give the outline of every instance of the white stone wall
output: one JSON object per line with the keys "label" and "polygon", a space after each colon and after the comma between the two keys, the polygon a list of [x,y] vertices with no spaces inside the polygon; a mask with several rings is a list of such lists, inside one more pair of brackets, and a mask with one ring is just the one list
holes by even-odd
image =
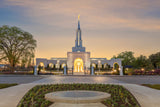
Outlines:
{"label": "white stone wall", "polygon": [[84,69],[89,68],[91,67],[89,66],[93,63],[101,65],[104,65],[106,63],[112,67],[114,67],[114,63],[117,63],[119,65],[120,69],[120,75],[123,75],[123,72],[122,59],[114,59],[108,60],[105,58],[90,58],[90,52],[68,52],[67,55],[67,59],[65,60],[61,60],[57,58],[57,60],[48,60],[45,58],[36,58],[36,64],[37,66],[41,63],[39,62],[42,62],[46,68],[48,64],[51,63],[55,65],[60,64],[60,65],[65,64],[66,64],[69,69],[73,69],[71,68],[75,65],[74,64],[75,59],[80,58],[83,60],[84,68]]}
{"label": "white stone wall", "polygon": [[54,60],[49,60],[45,58],[36,58],[36,66],[37,66],[42,62],[46,68],[47,66],[47,65],[51,63],[55,65],[57,64],[61,64],[59,65],[63,64],[67,64],[67,60],[58,60],[60,59]]}
{"label": "white stone wall", "polygon": [[[110,60],[108,60],[104,58],[91,58],[91,65],[93,63],[98,65],[98,66],[102,64],[104,65],[106,63],[112,67],[114,67],[114,65],[116,62],[119,66],[120,70],[120,74],[122,77],[123,73],[123,68],[122,63],[122,59],[114,59],[114,58]],[[99,62],[100,62],[100,63],[99,64]]]}
{"label": "white stone wall", "polygon": [[42,62],[46,68],[48,63],[48,62],[46,58],[36,58],[36,66],[37,66]]}
{"label": "white stone wall", "polygon": [[91,65],[93,63],[98,64],[99,60],[101,63],[102,64],[104,65],[106,63],[112,67],[113,67],[114,63],[118,63],[119,66],[122,66],[122,60],[120,59],[114,59],[108,60],[104,58],[91,58]]}

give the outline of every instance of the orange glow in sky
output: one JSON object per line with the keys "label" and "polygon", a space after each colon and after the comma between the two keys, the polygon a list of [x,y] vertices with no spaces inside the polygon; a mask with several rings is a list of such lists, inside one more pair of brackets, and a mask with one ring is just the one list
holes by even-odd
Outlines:
{"label": "orange glow in sky", "polygon": [[37,0],[2,0],[0,3],[0,15],[1,13],[0,25],[7,25],[16,26],[21,28],[26,31],[30,32],[34,36],[37,41],[36,57],[42,58],[61,57],[67,57],[67,52],[71,50],[74,45],[76,37],[76,31],[78,22],[77,15],[81,13],[81,17],[80,21],[82,33],[83,46],[85,46],[87,51],[91,52],[91,57],[105,57],[109,59],[114,55],[124,51],[134,51],[136,56],[142,54],[147,56],[153,53],[159,52],[160,41],[160,0],[100,0],[102,1],[96,0]]}

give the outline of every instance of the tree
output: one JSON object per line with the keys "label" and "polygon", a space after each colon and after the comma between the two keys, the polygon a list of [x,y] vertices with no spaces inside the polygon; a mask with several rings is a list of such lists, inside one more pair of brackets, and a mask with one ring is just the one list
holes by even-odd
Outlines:
{"label": "tree", "polygon": [[152,63],[151,62],[146,56],[140,55],[141,56],[137,57],[135,62],[134,67],[139,69],[144,68],[147,70],[149,70],[153,69]]}
{"label": "tree", "polygon": [[24,31],[17,27],[10,27],[5,25],[1,27],[0,28],[0,52],[1,58],[0,60],[7,60],[11,67],[11,71],[14,71],[16,65],[23,62],[24,63],[29,63],[30,59],[33,58],[34,58],[34,54],[36,46],[36,41],[30,33]]}
{"label": "tree", "polygon": [[117,57],[115,56],[112,57],[115,58],[122,58],[123,59],[122,62],[123,67],[124,66],[129,65],[133,65],[134,61],[135,61],[134,52],[130,51],[124,51],[126,52],[121,52],[120,55],[119,53]]}
{"label": "tree", "polygon": [[154,67],[155,68],[159,68],[160,66],[160,52],[157,52],[157,53],[150,55],[149,58],[152,63],[152,64]]}

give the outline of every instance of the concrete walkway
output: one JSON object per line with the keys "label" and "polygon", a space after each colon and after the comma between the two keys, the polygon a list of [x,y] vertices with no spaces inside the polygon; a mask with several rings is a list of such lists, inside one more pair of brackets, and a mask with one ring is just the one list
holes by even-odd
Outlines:
{"label": "concrete walkway", "polygon": [[46,78],[33,82],[34,83],[23,84],[11,87],[10,88],[0,89],[0,99],[1,99],[0,103],[0,107],[16,107],[21,98],[24,96],[27,91],[36,85],[41,84],[48,84],[65,83],[95,83],[112,84],[117,84],[122,85],[130,91],[136,98],[142,107],[159,107],[160,103],[160,91],[158,90],[153,89],[138,85],[134,84],[127,84],[123,82],[116,80],[113,79],[109,77],[99,77],[89,76],[91,77],[79,76],[76,77],[72,76],[52,76],[47,78]]}
{"label": "concrete walkway", "polygon": [[3,89],[0,89],[0,101],[1,99],[0,103],[0,107],[16,107],[19,102],[21,99],[25,94],[26,93],[30,90],[28,89],[30,89],[36,85],[37,84],[33,84],[29,83],[30,84],[23,84],[7,88]]}
{"label": "concrete walkway", "polygon": [[32,75],[10,75],[6,74],[8,75],[0,75],[0,83],[3,83],[1,84],[6,83],[12,83],[23,84],[30,83],[34,81],[40,80],[41,79],[46,78],[52,75],[40,75],[36,76]]}
{"label": "concrete walkway", "polygon": [[160,90],[158,90],[150,88],[147,87],[134,84],[122,84],[125,88],[129,90],[135,97],[142,107],[160,107]]}
{"label": "concrete walkway", "polygon": [[103,83],[108,84],[112,84],[116,83],[117,84],[122,83],[126,83],[115,79],[109,78],[111,77],[101,76],[51,76],[47,78],[46,78],[36,81],[32,82],[34,83],[43,84],[48,84],[46,83],[50,84],[63,83],[94,83],[92,84],[96,83],[103,84],[101,83],[105,84]]}

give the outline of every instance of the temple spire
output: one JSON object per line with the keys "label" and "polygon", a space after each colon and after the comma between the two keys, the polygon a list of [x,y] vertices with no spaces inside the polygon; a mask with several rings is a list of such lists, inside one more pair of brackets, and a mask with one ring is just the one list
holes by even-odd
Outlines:
{"label": "temple spire", "polygon": [[78,15],[78,29],[76,30],[76,34],[75,47],[72,47],[72,52],[85,52],[85,47],[82,46],[82,40],[81,35],[80,22],[80,15]]}
{"label": "temple spire", "polygon": [[78,16],[78,22],[80,19],[80,13]]}
{"label": "temple spire", "polygon": [[80,15],[78,15],[78,29],[80,29]]}

